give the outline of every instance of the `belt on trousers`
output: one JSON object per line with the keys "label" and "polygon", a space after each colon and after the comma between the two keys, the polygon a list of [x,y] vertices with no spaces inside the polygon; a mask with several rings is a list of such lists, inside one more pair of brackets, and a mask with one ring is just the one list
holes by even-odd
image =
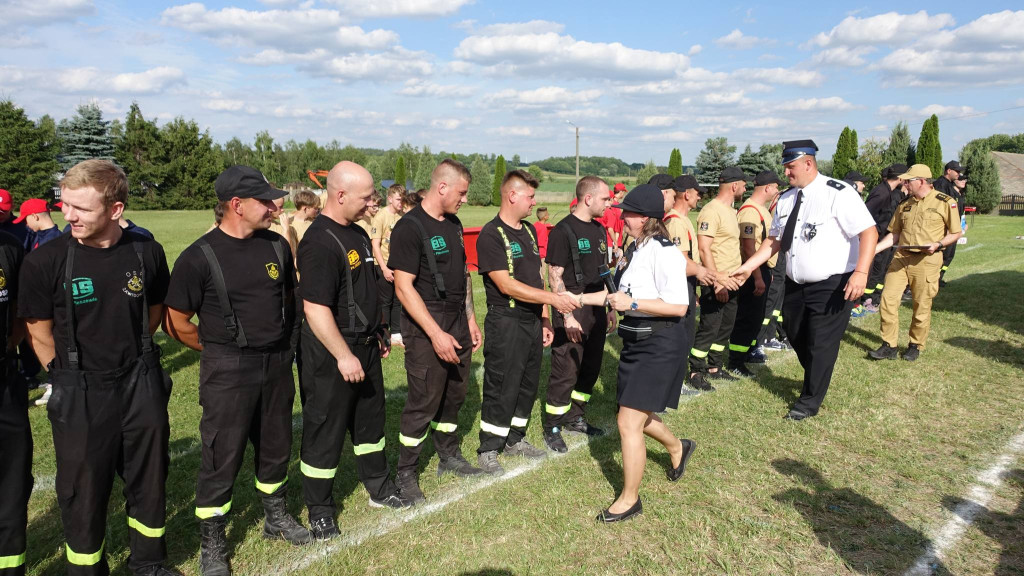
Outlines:
{"label": "belt on trousers", "polygon": [[496,312],[500,314],[530,318],[540,318],[543,310],[532,309],[525,306],[520,306],[513,308],[501,305],[488,305],[487,308],[488,312]]}
{"label": "belt on trousers", "polygon": [[342,334],[343,338],[347,344],[352,345],[368,346],[377,343],[377,338],[376,334],[360,335],[352,335]]}

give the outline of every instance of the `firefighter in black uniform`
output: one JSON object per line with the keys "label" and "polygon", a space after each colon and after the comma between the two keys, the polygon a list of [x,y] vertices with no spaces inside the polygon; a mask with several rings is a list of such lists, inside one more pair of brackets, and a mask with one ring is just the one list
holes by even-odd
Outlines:
{"label": "firefighter in black uniform", "polygon": [[52,428],[57,468],[55,484],[65,532],[68,574],[109,574],[104,551],[107,506],[116,473],[123,479],[131,554],[127,564],[134,574],[175,574],[162,566],[166,558],[165,535],[165,483],[169,464],[167,404],[172,384],[160,367],[160,351],[151,338],[162,316],[169,274],[162,246],[151,239],[121,229],[118,223],[128,197],[128,184],[123,170],[107,160],[87,160],[69,169],[61,183],[64,219],[71,224],[71,231],[31,252],[23,262],[19,290],[19,315],[26,319],[29,337],[41,363],[49,368],[53,386],[47,409]]}
{"label": "firefighter in black uniform", "polygon": [[461,221],[454,215],[465,201],[471,179],[468,169],[459,162],[449,159],[441,162],[432,172],[430,188],[420,203],[403,217],[394,228],[388,265],[395,273],[395,288],[403,308],[402,327],[408,383],[408,393],[400,424],[399,442],[400,446],[397,480],[402,496],[415,503],[425,500],[418,481],[419,454],[429,432],[433,431],[434,446],[439,456],[438,475],[449,472],[462,476],[482,474],[463,457],[457,432],[458,414],[466,395],[472,352],[482,345],[482,336],[475,319],[472,283],[467,271]]}
{"label": "firefighter in black uniform", "polygon": [[497,216],[483,227],[477,241],[479,271],[484,281],[488,311],[485,321],[485,332],[492,335],[485,344],[478,465],[487,474],[498,475],[505,473],[497,458],[499,453],[536,458],[544,457],[546,453],[525,441],[525,433],[537,394],[543,347],[550,345],[554,337],[547,306],[553,305],[559,314],[569,314],[581,306],[578,297],[564,291],[554,293],[544,290],[541,260],[534,227],[525,220],[536,203],[535,192],[539,182],[524,170],[512,170],[504,176],[501,187],[501,205]]}
{"label": "firefighter in black uniform", "polygon": [[[965,187],[966,179],[964,170],[958,161],[952,160],[945,165],[943,176],[934,180],[934,188],[954,199],[957,203],[959,215],[962,219],[966,205],[964,194],[961,192],[961,188],[957,186],[957,182],[962,179]],[[939,286],[945,286],[944,276],[948,269],[955,255],[957,243],[953,243],[943,249],[943,261],[940,273]]]}
{"label": "firefighter in black uniform", "polygon": [[0,441],[0,492],[3,496],[0,500],[0,576],[25,575],[27,507],[33,484],[31,470],[33,445],[28,412],[28,398],[27,381],[19,376],[17,369],[17,347],[24,334],[24,325],[15,318],[18,274],[25,254],[20,241],[7,233],[0,232],[0,343]]}
{"label": "firefighter in black uniform", "polygon": [[374,264],[371,241],[363,229],[355,224],[366,211],[369,199],[375,194],[373,176],[359,165],[341,161],[327,176],[327,202],[320,216],[314,220],[298,246],[298,267],[303,270],[301,288],[305,319],[301,341],[303,363],[300,374],[303,426],[300,468],[303,474],[304,495],[314,536],[322,540],[340,535],[334,517],[336,509],[332,491],[346,432],[351,434],[359,477],[368,492],[371,507],[408,507],[391,478],[384,450],[385,396],[381,358],[390,352],[390,336],[382,321],[377,284],[379,272]]}
{"label": "firefighter in black uniform", "polygon": [[[563,430],[594,436],[601,435],[604,431],[589,424],[585,418],[585,411],[600,373],[608,325],[615,323],[616,315],[602,307],[587,306],[566,315],[559,313],[553,315],[554,338],[551,353],[551,364],[542,419],[546,446],[557,452],[568,452],[561,434]],[[576,210],[560,221],[550,232],[546,256],[550,289],[557,293],[568,291],[574,294],[600,291],[603,287],[600,268],[607,265],[606,233],[602,225],[594,220],[605,212],[609,193],[608,185],[597,176],[585,176],[576,184]]]}
{"label": "firefighter in black uniform", "polygon": [[[201,539],[200,570],[204,576],[230,575],[225,536],[226,517],[232,506],[232,486],[241,467],[247,440],[254,446],[255,488],[261,493],[265,514],[263,536],[303,545],[311,540],[310,533],[286,511],[287,472],[292,442],[291,411],[295,394],[292,367],[299,322],[296,316],[296,276],[289,246],[284,237],[268,230],[274,209],[273,200],[287,194],[272,187],[258,170],[244,166],[232,166],[219,175],[214,185],[219,201],[215,209],[217,226],[183,251],[175,264],[168,293],[164,328],[173,338],[201,353],[199,393],[203,411],[200,427],[202,453],[197,485],[195,514],[200,521]],[[198,313],[198,329],[190,320]]]}
{"label": "firefighter in black uniform", "polygon": [[[905,197],[898,176],[907,171],[907,166],[903,164],[893,164],[882,171],[882,181],[869,194],[865,202],[866,207],[874,220],[879,238],[883,238],[888,232],[888,227],[896,208]],[[884,284],[884,279],[895,250],[889,248],[878,253],[873,259],[867,284],[864,293],[864,306],[870,312],[877,312]]]}

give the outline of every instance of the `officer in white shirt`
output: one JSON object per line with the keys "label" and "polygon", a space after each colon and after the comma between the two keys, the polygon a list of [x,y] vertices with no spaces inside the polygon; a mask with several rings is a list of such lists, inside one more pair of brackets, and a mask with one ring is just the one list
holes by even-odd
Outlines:
{"label": "officer in white shirt", "polygon": [[783,325],[805,371],[802,393],[785,418],[799,420],[816,415],[827,391],[843,334],[848,324],[853,303],[863,294],[877,241],[877,232],[873,220],[856,189],[843,181],[826,177],[818,173],[815,155],[818,147],[810,139],[784,142],[783,161],[786,175],[792,187],[780,197],[776,207],[776,216],[767,239],[756,253],[732,274],[742,281],[774,254],[780,252],[784,254],[787,274],[783,312]]}

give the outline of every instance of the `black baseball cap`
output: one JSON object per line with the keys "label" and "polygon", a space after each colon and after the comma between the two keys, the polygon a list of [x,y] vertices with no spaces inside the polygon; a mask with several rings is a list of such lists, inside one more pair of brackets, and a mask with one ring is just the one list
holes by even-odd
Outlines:
{"label": "black baseball cap", "polygon": [[684,174],[673,180],[671,187],[677,192],[684,192],[691,189],[697,190],[698,196],[703,196],[706,192],[705,188],[699,185],[695,177],[689,174]]}
{"label": "black baseball cap", "polygon": [[908,170],[908,166],[904,164],[899,163],[895,163],[884,169],[881,176],[885,179],[897,179],[900,175],[904,173]]}
{"label": "black baseball cap", "polygon": [[950,170],[950,169],[954,170],[959,173],[963,172],[963,168],[957,160],[953,160],[945,164],[945,170]]}
{"label": "black baseball cap", "polygon": [[227,168],[215,180],[215,190],[219,201],[227,201],[233,198],[252,198],[262,200],[274,200],[286,196],[287,192],[273,187],[259,170],[247,166],[238,165]]}
{"label": "black baseball cap", "polygon": [[857,170],[852,170],[847,173],[843,179],[847,181],[858,182],[867,182],[866,178]]}
{"label": "black baseball cap", "polygon": [[764,186],[775,183],[781,185],[784,183],[775,172],[768,170],[761,172],[755,176],[754,182],[754,186]]}
{"label": "black baseball cap", "polygon": [[722,184],[730,183],[740,181],[746,181],[746,175],[743,170],[736,166],[731,166],[725,168],[721,173],[719,177],[719,183]]}
{"label": "black baseball cap", "polygon": [[674,178],[670,174],[660,173],[654,175],[649,179],[648,184],[656,186],[661,190],[666,190],[671,189]]}
{"label": "black baseball cap", "polygon": [[622,202],[614,206],[620,209],[624,212],[631,212],[654,218],[662,219],[664,216],[664,197],[661,189],[655,185],[650,183],[640,185],[634,188],[627,194]]}

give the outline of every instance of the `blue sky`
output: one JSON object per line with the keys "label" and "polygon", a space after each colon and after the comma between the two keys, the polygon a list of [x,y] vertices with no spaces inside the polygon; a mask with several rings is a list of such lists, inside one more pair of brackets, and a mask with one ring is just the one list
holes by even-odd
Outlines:
{"label": "blue sky", "polygon": [[122,117],[135,99],[145,115],[162,123],[178,115],[195,120],[221,143],[235,136],[247,142],[264,128],[278,141],[311,139],[374,147],[394,147],[403,141],[441,151],[518,154],[525,160],[575,153],[572,122],[581,128],[581,153],[665,164],[674,146],[690,164],[708,136],[725,136],[740,147],[811,136],[829,156],[844,125],[857,129],[861,140],[886,137],[895,121],[908,121],[915,139],[926,116],[937,112],[944,155],[951,159],[966,141],[998,132],[1019,133],[1024,126],[1024,12],[1009,2],[934,2],[893,12],[893,3],[866,2],[843,9],[818,6],[802,9],[792,3],[594,2],[493,2],[465,0],[270,0],[247,2],[164,3],[100,0],[0,0],[5,33],[0,40],[0,96],[11,98],[32,116],[69,117],[80,103],[98,101],[108,118]]}

